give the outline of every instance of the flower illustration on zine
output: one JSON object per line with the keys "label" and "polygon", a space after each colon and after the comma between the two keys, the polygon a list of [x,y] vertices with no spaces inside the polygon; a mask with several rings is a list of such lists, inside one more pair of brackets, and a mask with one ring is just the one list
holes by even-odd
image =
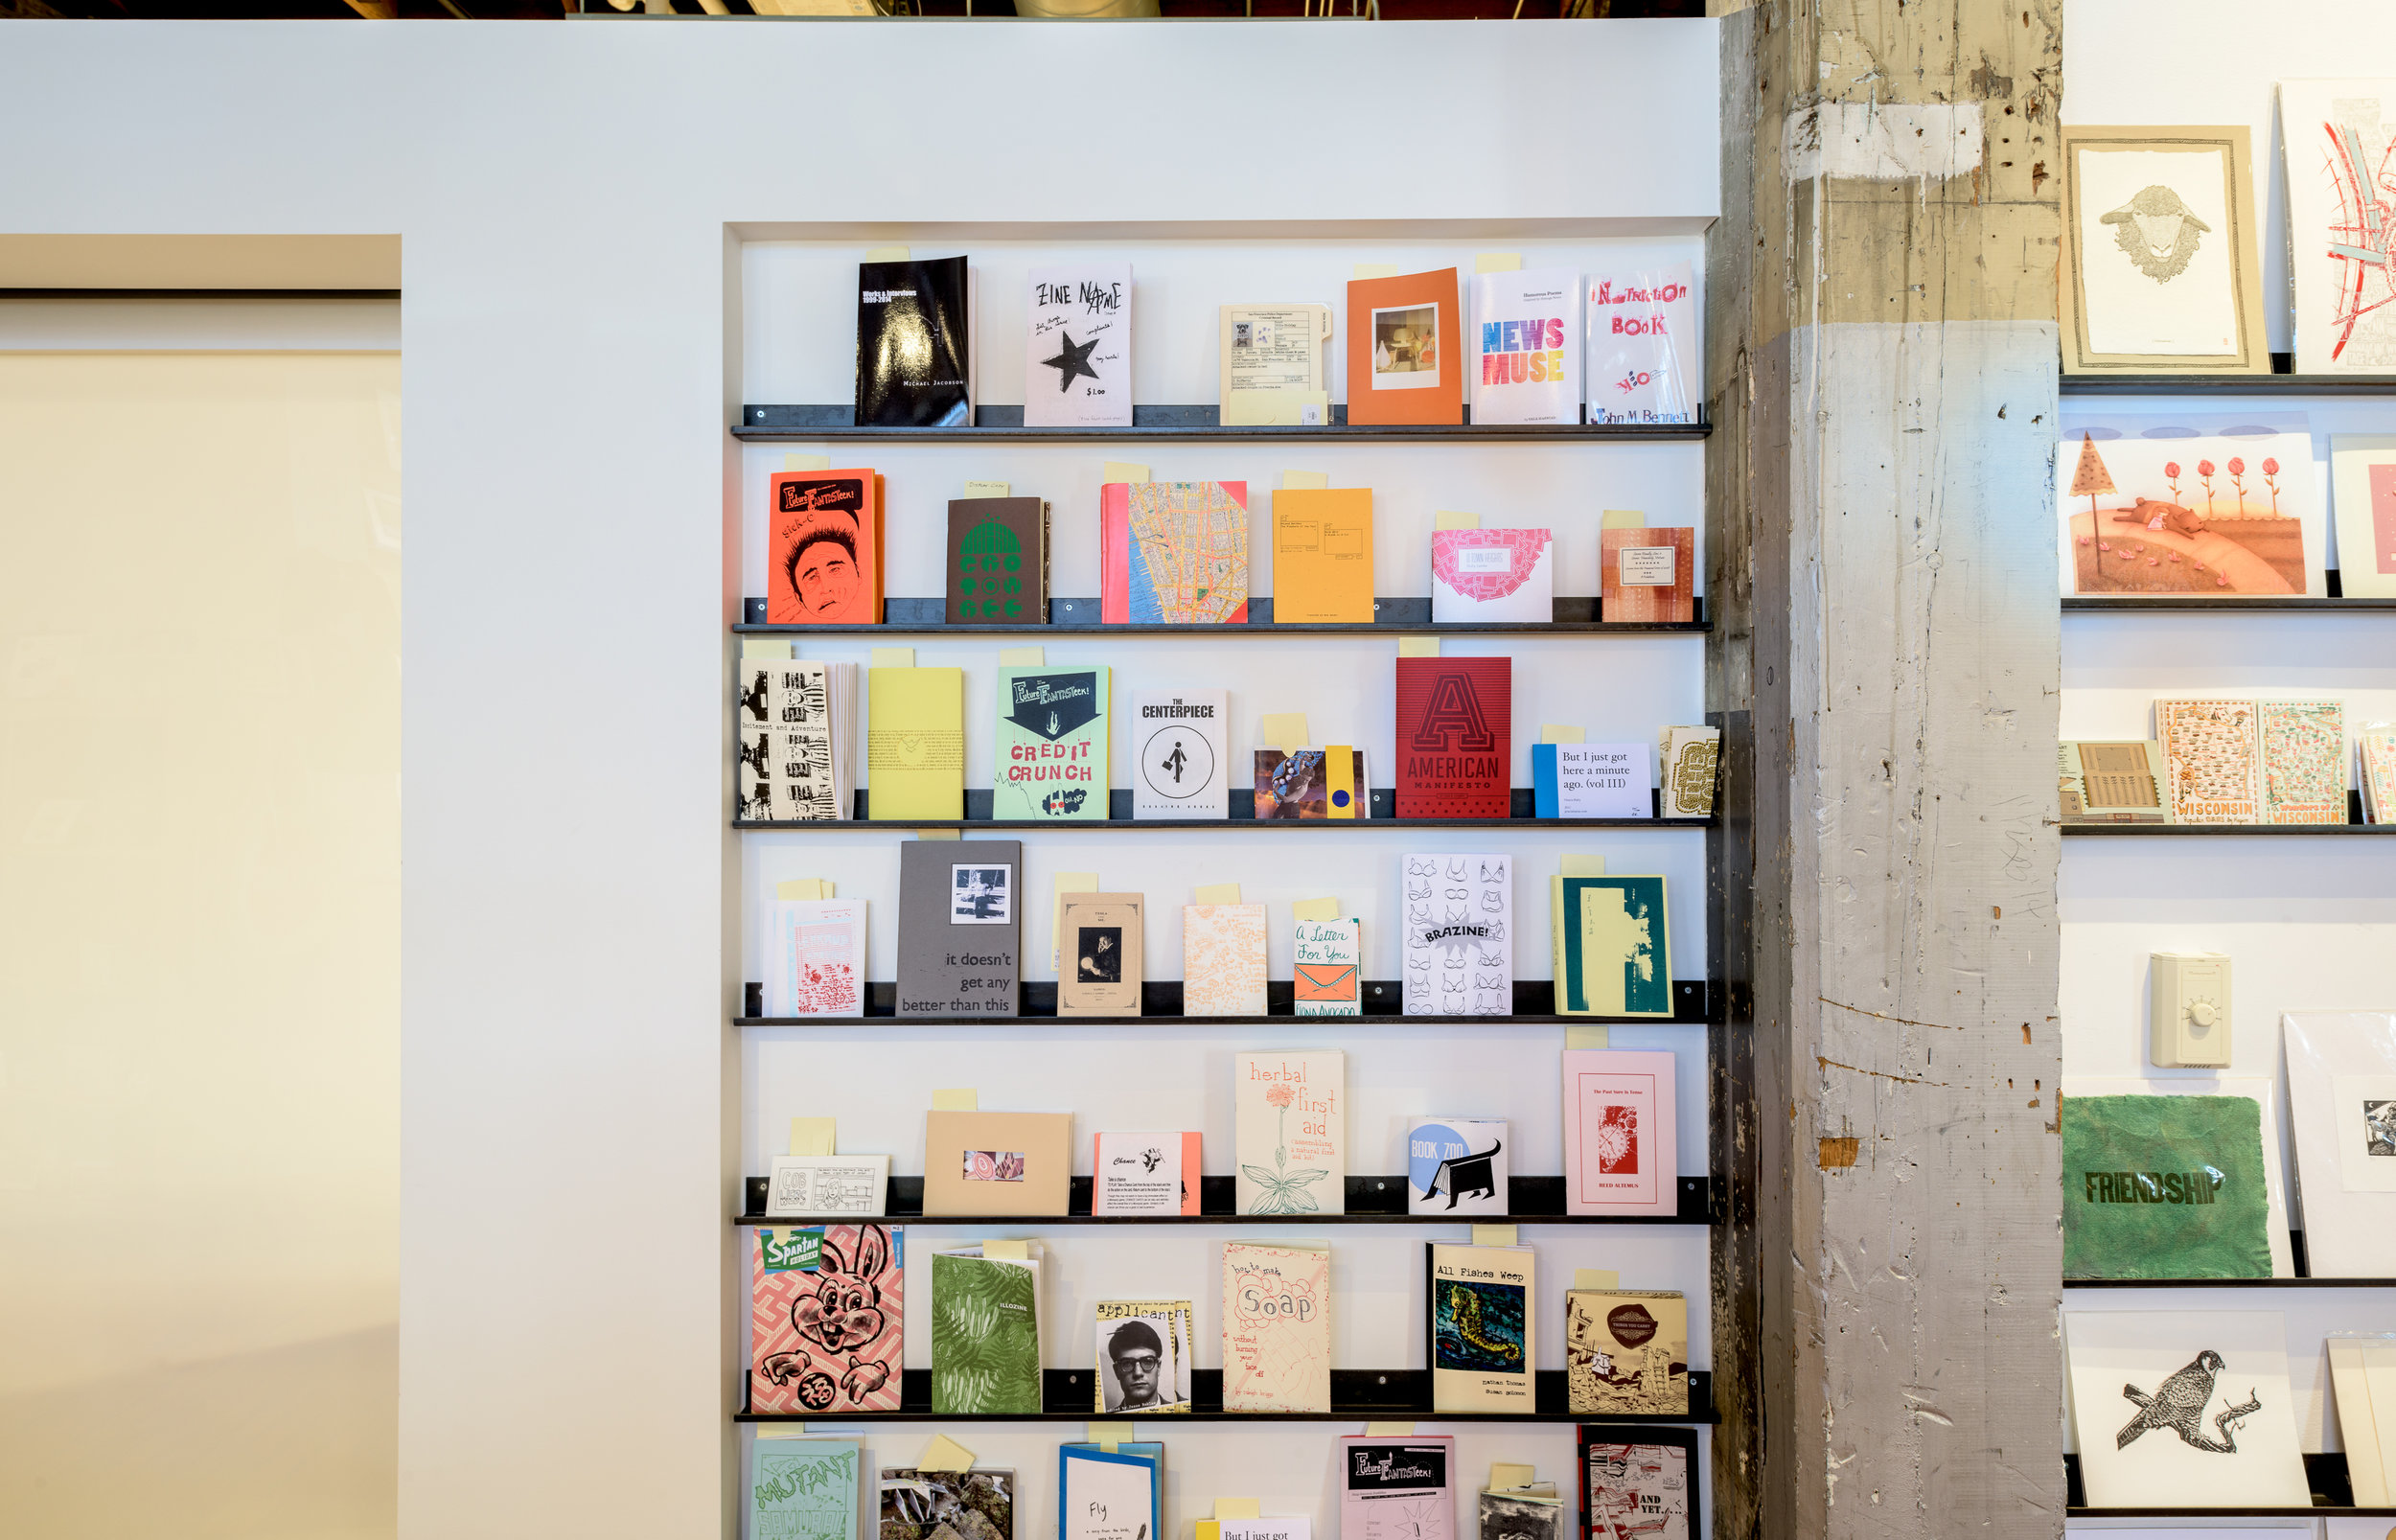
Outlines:
{"label": "flower illustration on zine", "polygon": [[2200,460],[2197,467],[2199,475],[2205,491],[2208,517],[2212,514],[2214,494],[2211,478],[2216,474],[2216,466],[2209,460]]}
{"label": "flower illustration on zine", "polygon": [[2238,494],[2241,512],[2243,513],[2244,486],[2244,476],[2246,467],[2243,458],[2233,457],[2226,462],[2226,469],[2232,479]]}
{"label": "flower illustration on zine", "polygon": [[2276,477],[2280,469],[2279,462],[2274,458],[2266,458],[2261,463],[2261,469],[2270,494],[2273,516],[2277,517],[2277,492]]}
{"label": "flower illustration on zine", "polygon": [[2181,465],[2176,461],[2167,461],[2164,467],[2167,482],[2173,495],[2173,500],[2176,504],[2179,498],[2178,479],[2181,473]]}
{"label": "flower illustration on zine", "polygon": [[1295,1098],[1295,1088],[1284,1081],[1268,1087],[1264,1099],[1279,1113],[1274,1170],[1268,1171],[1257,1165],[1244,1164],[1241,1171],[1262,1190],[1256,1212],[1265,1214],[1316,1212],[1321,1206],[1308,1186],[1329,1175],[1327,1171],[1319,1167],[1291,1171],[1287,1169],[1286,1115]]}

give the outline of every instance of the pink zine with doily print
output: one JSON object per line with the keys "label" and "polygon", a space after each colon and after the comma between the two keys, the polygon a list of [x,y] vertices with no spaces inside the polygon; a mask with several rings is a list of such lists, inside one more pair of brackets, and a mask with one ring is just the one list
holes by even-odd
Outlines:
{"label": "pink zine with doily print", "polygon": [[1440,530],[1432,535],[1434,624],[1492,620],[1548,624],[1553,619],[1553,532],[1544,528]]}

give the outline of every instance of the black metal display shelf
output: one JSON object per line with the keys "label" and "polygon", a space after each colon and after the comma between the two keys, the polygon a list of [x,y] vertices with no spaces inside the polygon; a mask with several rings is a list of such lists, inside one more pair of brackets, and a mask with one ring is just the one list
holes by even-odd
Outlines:
{"label": "black metal display shelf", "polygon": [[[2185,373],[2175,374],[2063,375],[2058,381],[2062,396],[2180,394],[2229,396],[2319,395],[2324,396],[2396,395],[2396,375],[2301,375],[2286,372],[2269,374]],[[2278,355],[2274,362],[2284,361],[2287,356]]]}
{"label": "black metal display shelf", "polygon": [[1701,441],[1712,431],[1707,424],[1470,425],[1468,420],[1456,425],[1348,425],[1346,405],[1333,404],[1330,425],[1311,426],[1223,425],[1216,403],[1135,405],[1133,427],[1035,427],[1023,425],[1021,404],[977,407],[975,426],[857,426],[852,403],[799,404],[745,404],[732,435],[745,442],[810,442],[861,439],[887,442],[947,443],[985,442],[1124,443],[1188,441],[1351,442],[1625,442]]}
{"label": "black metal display shelf", "polygon": [[1704,634],[1713,629],[1701,595],[1693,600],[1695,618],[1688,622],[1602,621],[1599,617],[1599,600],[1593,596],[1569,596],[1551,600],[1551,621],[1434,623],[1429,597],[1376,596],[1372,622],[1277,624],[1271,596],[1251,596],[1244,624],[1112,624],[1101,621],[1101,601],[1095,597],[1050,597],[1045,621],[948,623],[944,597],[887,597],[880,624],[817,625],[768,623],[765,599],[745,597],[742,621],[731,628],[734,633],[771,635],[1024,635],[1072,634],[1257,636],[1449,634]]}
{"label": "black metal display shelf", "polygon": [[[995,819],[991,788],[968,788],[964,792],[962,819],[900,818],[874,819],[869,816],[869,788],[854,792],[851,818],[808,820],[733,819],[732,828],[745,831],[826,832],[860,829],[954,828],[970,830],[1067,832],[1103,828],[1223,830],[1227,827],[1335,830],[1375,826],[1486,828],[1521,823],[1542,827],[1704,829],[1716,826],[1716,817],[1536,818],[1534,790],[1513,787],[1507,817],[1432,819],[1396,817],[1394,788],[1371,788],[1367,819],[1256,819],[1253,791],[1236,791],[1229,794],[1226,818],[1135,818],[1133,791],[1124,787],[1109,792],[1108,817],[1101,819]],[[1661,815],[1660,794],[1650,792],[1650,813]]]}
{"label": "black metal display shelf", "polygon": [[[1565,1214],[1563,1176],[1509,1177],[1508,1214],[1410,1213],[1407,1179],[1402,1176],[1348,1176],[1345,1180],[1345,1213],[1240,1214],[1235,1211],[1235,1178],[1227,1176],[1202,1176],[1198,1215],[1093,1215],[1091,1177],[1072,1177],[1067,1215],[924,1216],[922,1177],[890,1177],[885,1214],[870,1217],[888,1224],[1017,1228],[1067,1225],[1223,1225],[1419,1224],[1647,1225],[1705,1226],[1713,1223],[1707,1177],[1678,1179],[1678,1212],[1667,1217]],[[804,1226],[846,1221],[833,1217],[769,1216],[763,1213],[769,1179],[754,1176],[745,1181],[746,1212],[733,1220],[739,1226]]]}
{"label": "black metal display shelf", "polygon": [[2396,1507],[2354,1507],[2352,1486],[2344,1454],[2337,1452],[2308,1452],[2303,1455],[2314,1506],[2302,1507],[2237,1506],[2177,1507],[2151,1506],[2087,1507],[2078,1456],[2065,1454],[2067,1518],[2165,1518],[2195,1520],[2222,1517],[2285,1518],[2290,1517],[2396,1517]]}
{"label": "black metal display shelf", "polygon": [[2280,614],[2292,611],[2318,614],[2396,612],[2396,598],[2284,596],[2226,600],[2177,599],[2138,599],[2111,595],[2066,596],[2061,601],[2064,612],[2131,612],[2143,610],[2176,614],[2196,613],[2225,615],[2249,611]]}
{"label": "black metal display shelf", "polygon": [[2217,1288],[2264,1289],[2318,1288],[2396,1288],[2396,1278],[2355,1278],[2300,1276],[2284,1278],[2179,1278],[2135,1279],[2123,1278],[2086,1279],[2064,1278],[2065,1289],[2139,1289]]}
{"label": "black metal display shelf", "polygon": [[2080,824],[2068,823],[2059,826],[2065,836],[2137,837],[2260,837],[2376,836],[2396,834],[2396,824],[2367,824],[2352,822],[2341,824]]}
{"label": "black metal display shelf", "polygon": [[1143,980],[1140,1016],[1058,1016],[1055,980],[1021,982],[1016,1016],[931,1017],[896,1015],[896,982],[867,981],[864,1016],[768,1017],[763,1014],[761,983],[748,982],[744,990],[744,1014],[733,1021],[739,1026],[980,1025],[1031,1022],[1064,1026],[1287,1024],[1300,1021],[1337,1027],[1343,1024],[1711,1024],[1718,1021],[1721,993],[1706,979],[1676,979],[1672,986],[1673,1015],[1665,1017],[1602,1017],[1555,1014],[1551,980],[1516,980],[1513,985],[1513,1012],[1506,1016],[1406,1016],[1394,1009],[1404,998],[1400,980],[1363,980],[1361,1000],[1368,1008],[1358,1016],[1296,1017],[1290,979],[1267,982],[1267,1014],[1260,1016],[1184,1016],[1181,980]]}
{"label": "black metal display shelf", "polygon": [[[1429,1370],[1331,1369],[1331,1411],[1321,1413],[1226,1412],[1222,1409],[1220,1369],[1192,1370],[1192,1412],[1140,1416],[1150,1430],[1179,1421],[1352,1421],[1399,1419],[1440,1422],[1637,1423],[1711,1424],[1719,1420],[1711,1399],[1711,1371],[1690,1370],[1689,1413],[1682,1414],[1574,1415],[1568,1410],[1565,1370],[1536,1370],[1535,1411],[1517,1413],[1434,1412]],[[1044,1369],[1043,1410],[1032,1414],[943,1414],[931,1411],[931,1369],[904,1369],[900,1410],[894,1412],[735,1413],[736,1422],[818,1422],[829,1425],[861,1422],[964,1421],[989,1423],[1094,1420],[1112,1415],[1094,1406],[1094,1370]]]}

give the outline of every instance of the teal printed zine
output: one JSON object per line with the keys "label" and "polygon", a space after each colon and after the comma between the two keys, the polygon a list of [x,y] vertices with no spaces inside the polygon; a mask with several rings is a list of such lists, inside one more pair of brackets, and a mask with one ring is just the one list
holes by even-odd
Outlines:
{"label": "teal printed zine", "polygon": [[758,1437],[751,1446],[749,1467],[749,1540],[856,1540],[861,1446],[855,1439]]}
{"label": "teal printed zine", "polygon": [[1000,669],[996,754],[993,775],[993,817],[999,819],[1095,821],[1109,816],[1110,669],[1101,666],[1077,669],[1010,667]]}

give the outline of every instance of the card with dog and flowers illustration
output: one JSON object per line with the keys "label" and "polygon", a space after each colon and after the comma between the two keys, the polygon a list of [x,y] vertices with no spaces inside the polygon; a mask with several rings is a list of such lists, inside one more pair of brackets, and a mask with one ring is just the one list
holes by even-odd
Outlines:
{"label": "card with dog and flowers illustration", "polygon": [[1236,1131],[1235,1210],[1242,1214],[1345,1213],[1345,1054],[1338,1051],[1246,1052],[1237,1058],[1234,1095]]}
{"label": "card with dog and flowers illustration", "polygon": [[903,1230],[879,1226],[758,1227],[750,1230],[749,1411],[753,1412],[827,1413],[899,1410],[904,1305]]}
{"label": "card with dog and flowers illustration", "polygon": [[2094,416],[2064,420],[2059,454],[2059,503],[2062,592],[2190,601],[2326,593],[2327,515],[2316,487],[2309,424],[2303,414],[2272,413],[2239,417]]}

